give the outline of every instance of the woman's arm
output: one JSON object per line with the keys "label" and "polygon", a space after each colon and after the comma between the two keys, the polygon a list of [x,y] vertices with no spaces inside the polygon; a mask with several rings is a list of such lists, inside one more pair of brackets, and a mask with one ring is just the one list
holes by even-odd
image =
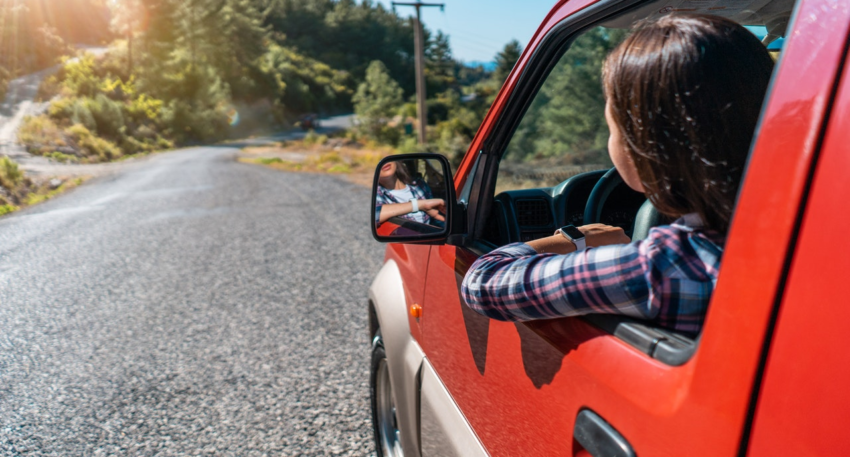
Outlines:
{"label": "woman's arm", "polygon": [[[411,202],[395,203],[376,206],[377,216],[377,224],[380,225],[393,217],[402,216],[413,212],[413,206]],[[445,202],[441,199],[428,199],[426,200],[417,200],[419,210],[428,213],[431,217],[441,221],[445,220],[440,211],[445,211]]]}
{"label": "woman's arm", "polygon": [[[518,321],[571,316],[593,313],[616,313],[642,318],[652,318],[659,311],[649,305],[649,287],[646,274],[649,268],[647,253],[641,250],[644,242],[606,246],[573,253],[575,246],[560,234],[525,244],[515,243],[496,250],[479,258],[471,267],[462,283],[462,296],[472,309],[496,320]],[[580,228],[586,233],[588,244],[592,246],[623,239],[627,239],[621,230],[595,224]]]}
{"label": "woman's arm", "polygon": [[[597,223],[580,226],[579,229],[585,236],[586,244],[589,247],[595,247],[620,244],[626,244],[631,241],[621,228]],[[561,234],[557,233],[555,235],[534,240],[526,243],[539,253],[544,253],[567,254],[575,251],[575,245]]]}

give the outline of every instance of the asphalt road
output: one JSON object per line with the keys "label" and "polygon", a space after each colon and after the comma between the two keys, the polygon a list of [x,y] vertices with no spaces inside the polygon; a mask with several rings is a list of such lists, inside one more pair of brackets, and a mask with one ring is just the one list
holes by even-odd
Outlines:
{"label": "asphalt road", "polygon": [[369,190],[330,176],[285,173],[233,161],[236,148],[194,148],[152,156],[95,179],[68,194],[0,220],[0,455],[372,455],[369,415],[366,291],[383,258],[383,247],[372,241],[368,227]]}

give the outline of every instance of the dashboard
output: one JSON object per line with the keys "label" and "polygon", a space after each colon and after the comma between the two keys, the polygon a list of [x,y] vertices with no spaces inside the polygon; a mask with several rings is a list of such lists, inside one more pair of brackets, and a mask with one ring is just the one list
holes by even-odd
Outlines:
{"label": "dashboard", "polygon": [[[506,191],[496,195],[483,232],[483,239],[499,247],[514,242],[525,242],[552,235],[557,228],[568,224],[579,226],[586,224],[584,220],[585,207],[594,187],[607,170],[601,170],[579,174],[551,188],[527,189]],[[619,183],[604,202],[599,223],[621,227],[631,238],[637,213],[646,200],[643,194],[632,190],[625,183]]]}

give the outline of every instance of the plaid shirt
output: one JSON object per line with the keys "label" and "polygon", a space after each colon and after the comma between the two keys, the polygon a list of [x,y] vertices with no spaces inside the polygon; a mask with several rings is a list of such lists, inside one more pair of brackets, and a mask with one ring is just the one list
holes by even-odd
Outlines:
{"label": "plaid shirt", "polygon": [[[386,204],[401,203],[405,203],[408,201],[402,201],[396,198],[389,190],[378,184],[376,195],[375,221],[377,226],[381,225],[379,217],[382,205]],[[408,186],[415,199],[420,200],[429,199],[433,198],[431,189],[425,181],[420,179],[414,179]],[[410,213],[398,217],[416,221],[416,219]]]}
{"label": "plaid shirt", "polygon": [[620,314],[651,321],[662,327],[689,334],[696,334],[701,330],[708,303],[716,283],[724,238],[715,232],[687,226],[682,218],[671,225],[653,228],[646,239],[628,244],[597,247],[564,255],[536,253],[534,249],[523,243],[510,244],[481,257],[472,265],[462,284],[462,297],[472,309],[494,319],[510,321],[522,321],[600,313]]}

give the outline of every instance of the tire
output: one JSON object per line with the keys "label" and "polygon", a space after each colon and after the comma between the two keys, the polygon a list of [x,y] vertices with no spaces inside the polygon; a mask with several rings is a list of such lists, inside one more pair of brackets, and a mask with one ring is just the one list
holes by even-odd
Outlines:
{"label": "tire", "polygon": [[400,437],[396,415],[394,397],[390,380],[385,349],[380,330],[378,330],[372,344],[372,354],[370,376],[370,391],[373,427],[375,440],[376,456],[381,457],[403,457],[404,453],[401,446]]}

